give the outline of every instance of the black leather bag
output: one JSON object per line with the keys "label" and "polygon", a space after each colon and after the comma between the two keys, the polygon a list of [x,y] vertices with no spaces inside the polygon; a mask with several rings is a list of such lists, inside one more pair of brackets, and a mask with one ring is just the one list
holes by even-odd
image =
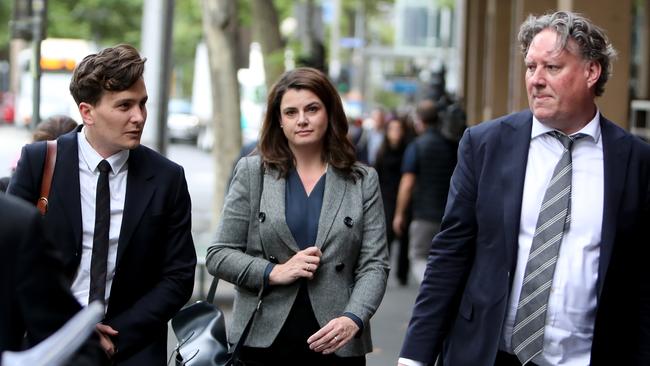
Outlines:
{"label": "black leather bag", "polygon": [[217,285],[218,279],[214,278],[206,301],[199,301],[183,308],[172,318],[172,328],[178,340],[178,344],[175,350],[175,366],[191,365],[202,366],[221,366],[232,365],[232,356],[229,352],[229,345],[227,340],[224,315],[220,308],[213,303]]}
{"label": "black leather bag", "polygon": [[261,307],[263,288],[258,295],[258,304],[251,315],[238,342],[230,348],[227,339],[223,312],[213,303],[219,278],[214,277],[206,301],[200,301],[182,308],[172,320],[172,328],[178,340],[178,344],[174,351],[175,366],[238,366],[244,364],[239,360],[240,350],[247,337],[257,311]]}

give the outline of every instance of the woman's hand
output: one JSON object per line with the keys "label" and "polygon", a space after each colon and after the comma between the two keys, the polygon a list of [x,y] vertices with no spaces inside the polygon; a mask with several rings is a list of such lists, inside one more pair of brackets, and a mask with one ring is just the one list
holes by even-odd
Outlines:
{"label": "woman's hand", "polygon": [[348,343],[359,330],[359,328],[353,320],[346,316],[342,316],[332,320],[317,332],[310,337],[307,341],[311,350],[325,354],[331,354]]}
{"label": "woman's hand", "polygon": [[269,285],[285,285],[290,284],[301,278],[305,278],[312,279],[316,270],[318,269],[322,253],[319,248],[312,246],[297,253],[286,262],[282,264],[275,265],[269,276]]}

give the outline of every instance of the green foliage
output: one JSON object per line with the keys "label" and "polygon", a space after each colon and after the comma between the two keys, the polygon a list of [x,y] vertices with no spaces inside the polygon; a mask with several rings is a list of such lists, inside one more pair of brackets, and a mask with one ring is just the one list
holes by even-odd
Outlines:
{"label": "green foliage", "polygon": [[48,2],[47,29],[47,36],[53,38],[80,38],[92,40],[101,46],[109,46],[121,43],[129,43],[139,48],[140,42],[140,33],[143,4],[143,0],[58,0]]}
{"label": "green foliage", "polygon": [[177,97],[183,97],[191,95],[192,81],[194,69],[194,60],[196,47],[202,37],[202,21],[200,5],[200,0],[176,0],[176,5],[174,15],[173,44],[173,61],[175,86],[172,92]]}
{"label": "green foliage", "polygon": [[8,58],[9,42],[10,33],[9,22],[13,9],[12,1],[2,0],[0,3],[0,60]]}

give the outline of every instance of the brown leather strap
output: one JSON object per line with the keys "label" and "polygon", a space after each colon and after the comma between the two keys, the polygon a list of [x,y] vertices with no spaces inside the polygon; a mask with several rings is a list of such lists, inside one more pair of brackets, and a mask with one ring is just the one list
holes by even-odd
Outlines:
{"label": "brown leather strap", "polygon": [[51,140],[47,142],[47,149],[43,171],[43,175],[41,183],[41,189],[39,198],[37,202],[37,207],[41,214],[41,215],[45,215],[47,213],[49,192],[51,187],[52,179],[55,167],[57,150],[57,140]]}

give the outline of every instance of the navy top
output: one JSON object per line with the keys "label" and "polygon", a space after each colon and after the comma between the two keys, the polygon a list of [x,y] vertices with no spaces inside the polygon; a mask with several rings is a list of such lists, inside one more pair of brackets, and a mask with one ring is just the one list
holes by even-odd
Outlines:
{"label": "navy top", "polygon": [[[315,245],[318,232],[318,227],[325,189],[326,174],[323,175],[316,184],[308,196],[296,170],[292,169],[289,173],[286,179],[285,192],[285,220],[298,246],[302,250]],[[352,313],[346,312],[343,315],[351,319],[356,323],[360,330],[357,334],[358,337],[363,329],[363,323],[361,319]],[[274,266],[271,262],[267,267],[264,276],[265,284],[268,284],[268,278]],[[309,301],[308,297],[302,300]]]}
{"label": "navy top", "polygon": [[289,172],[286,180],[285,191],[285,220],[299,248],[303,250],[311,246],[315,245],[318,229],[318,225],[323,201],[326,173],[321,177],[308,197],[297,171],[294,169]]}

